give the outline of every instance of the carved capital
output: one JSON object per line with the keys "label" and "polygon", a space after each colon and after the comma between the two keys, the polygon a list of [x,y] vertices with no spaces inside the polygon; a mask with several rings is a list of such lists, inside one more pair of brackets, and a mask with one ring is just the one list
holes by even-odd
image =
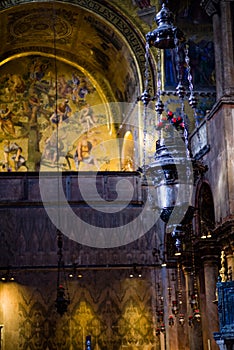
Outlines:
{"label": "carved capital", "polygon": [[202,0],[200,4],[201,4],[201,5],[205,10],[208,15],[209,16],[213,16],[215,14],[219,13],[219,4],[221,0]]}
{"label": "carved capital", "polygon": [[219,255],[219,252],[220,250],[215,239],[209,239],[205,241],[200,241],[198,245],[197,246],[197,250],[198,248],[200,258],[203,263],[210,263],[214,264],[217,263]]}

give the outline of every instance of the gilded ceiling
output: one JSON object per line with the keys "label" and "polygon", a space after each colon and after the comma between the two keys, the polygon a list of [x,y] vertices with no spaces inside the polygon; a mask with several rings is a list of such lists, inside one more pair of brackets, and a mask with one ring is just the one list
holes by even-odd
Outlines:
{"label": "gilded ceiling", "polygon": [[[37,170],[43,153],[49,160],[49,167],[53,168],[55,161],[54,155],[47,154],[48,140],[54,132],[56,124],[61,128],[62,122],[70,121],[69,136],[65,137],[70,143],[65,153],[64,139],[61,143],[61,158],[66,157],[65,170],[74,170],[78,168],[74,161],[78,134],[104,123],[107,129],[92,134],[89,141],[96,145],[97,157],[103,164],[98,167],[103,170],[137,169],[141,161],[140,142],[142,123],[141,112],[132,112],[144,89],[146,63],[145,46],[145,34],[157,25],[152,22],[158,8],[158,0],[150,1],[128,0],[124,1],[90,0],[50,1],[0,0],[0,31],[1,35],[0,56],[0,163],[3,171],[22,168],[21,164],[16,164],[20,155],[22,161],[27,158],[27,169],[32,171]],[[199,56],[191,60],[191,68],[194,74],[195,88],[209,89],[214,87],[212,45],[209,35],[210,25],[202,15],[196,1],[181,0],[171,6],[179,26],[189,34],[190,48],[193,52],[193,56],[199,52]],[[176,72],[173,65],[173,57],[169,51],[169,58],[165,53],[162,62],[164,86],[169,91],[174,91],[177,84]],[[99,146],[105,138],[118,139],[131,130],[131,151],[124,141],[125,149],[120,150],[121,145],[111,147],[106,144],[106,150],[117,149],[116,154],[103,156],[103,151]],[[155,53],[153,48],[150,52],[148,72],[148,87],[153,97],[157,88],[155,83],[157,66]],[[179,113],[179,100],[170,92],[164,96],[165,109]],[[155,126],[154,105],[152,116],[148,118],[148,135],[152,135],[152,144],[154,148]],[[203,97],[201,108],[201,118],[209,107]],[[91,112],[90,107],[106,106],[113,102],[120,103],[101,109],[95,108]],[[122,158],[131,161],[131,166],[118,159]],[[129,115],[133,116],[134,122],[130,127]],[[80,127],[79,131],[74,129],[72,122]],[[134,148],[133,141],[140,146],[138,150]],[[111,157],[117,159],[113,165],[110,161]],[[14,161],[13,166],[9,167],[10,159]],[[82,125],[82,115],[86,121]],[[128,107],[123,106],[124,101]]]}
{"label": "gilded ceiling", "polygon": [[[131,20],[119,7],[105,1],[87,1],[73,0],[68,2],[42,1],[0,1],[0,29],[2,41],[0,49],[0,164],[3,171],[37,171],[43,154],[46,169],[52,170],[57,160],[65,170],[76,170],[80,165],[76,158],[76,153],[79,136],[85,131],[89,133],[89,141],[92,145],[92,152],[97,153],[95,159],[98,163],[95,168],[107,170],[119,170],[121,166],[119,160],[119,146],[115,145],[111,147],[107,145],[105,155],[99,145],[104,140],[108,141],[116,139],[116,131],[111,123],[121,123],[122,113],[104,107],[100,110],[97,106],[107,106],[106,102],[135,102],[143,89],[145,58],[144,35],[136,28]],[[57,125],[64,138],[57,147],[57,156],[50,151],[55,147],[53,137]],[[131,7],[134,14],[137,7],[131,3]],[[94,133],[89,130],[98,126]],[[129,153],[123,156],[130,157]],[[67,124],[69,118],[69,131]],[[62,152],[58,157],[58,151]],[[112,158],[116,159],[111,163]]]}
{"label": "gilded ceiling", "polygon": [[[151,29],[156,26],[153,20],[155,14],[159,9],[158,0],[145,1],[133,0],[122,1],[118,0],[107,1],[93,0],[50,1],[0,0],[0,30],[1,34],[0,63],[13,59],[18,55],[24,56],[33,53],[40,53],[53,55],[57,58],[77,67],[90,77],[94,85],[100,89],[104,98],[109,101],[117,101],[134,102],[143,90],[145,63],[145,34]],[[197,1],[181,0],[176,2],[170,1],[169,6],[183,30],[197,40],[201,40],[199,32],[208,33],[211,23],[201,10]],[[154,60],[152,60],[149,75],[150,87],[154,87]]]}
{"label": "gilded ceiling", "polygon": [[[142,92],[142,74],[144,70],[145,59],[144,54],[144,34],[133,30],[133,23],[121,11],[104,1],[77,1],[73,3],[36,1],[32,2],[19,1],[15,2],[1,1],[0,24],[1,39],[0,56],[1,64],[18,57],[38,53],[54,55],[58,60],[62,60],[81,69],[85,74],[89,75],[94,84],[98,86],[107,100],[116,101],[132,101]],[[136,6],[131,5],[133,14],[135,14]]]}

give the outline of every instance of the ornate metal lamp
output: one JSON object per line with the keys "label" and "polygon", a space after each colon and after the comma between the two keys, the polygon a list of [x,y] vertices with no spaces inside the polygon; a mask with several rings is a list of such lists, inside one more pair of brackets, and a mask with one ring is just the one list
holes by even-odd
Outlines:
{"label": "ornate metal lamp", "polygon": [[[68,306],[70,303],[70,299],[68,290],[67,286],[66,275],[64,269],[63,255],[62,252],[63,244],[62,235],[60,231],[58,229],[57,235],[58,255],[58,265],[57,286],[57,297],[55,303],[57,311],[61,316],[66,312],[67,312]],[[63,274],[63,282],[62,279],[62,272]]]}
{"label": "ornate metal lamp", "polygon": [[[143,162],[143,168],[144,180],[147,180],[148,190],[152,209],[160,213],[160,218],[165,222],[167,233],[170,233],[175,242],[176,252],[175,256],[181,254],[182,248],[182,240],[190,228],[195,209],[192,204],[192,198],[195,185],[197,181],[208,168],[201,163],[193,158],[190,149],[188,133],[189,128],[187,115],[185,113],[185,99],[188,94],[188,101],[189,105],[193,111],[195,124],[197,120],[196,110],[197,102],[193,90],[192,78],[188,53],[188,47],[186,43],[184,34],[173,23],[173,15],[164,3],[155,18],[157,28],[146,34],[146,58],[145,87],[141,99],[144,105],[144,140],[143,144],[146,145],[147,116],[148,117],[147,109],[151,101],[155,101],[155,109],[157,117],[157,121],[155,128],[158,136],[157,139],[154,160],[148,164],[146,161],[146,152],[144,147]],[[167,49],[174,49],[174,53],[177,75],[177,85],[175,93],[180,104],[180,113],[167,110],[165,116],[163,97],[161,73],[161,62],[162,52]],[[178,259],[177,272],[178,289],[176,292],[176,299],[172,303],[172,314],[168,319],[169,326],[173,325],[174,320],[173,315],[181,327],[185,325],[185,307],[183,303],[183,296],[181,282],[179,261]],[[149,93],[148,74],[149,58],[150,60],[149,48],[156,48],[157,74],[157,79],[156,96],[151,97]],[[192,309],[193,313],[189,320],[189,326],[200,322],[201,316],[199,309],[196,285],[194,285],[195,298],[196,303]],[[183,86],[184,80],[184,74],[182,77],[182,72],[184,68],[186,69],[187,83],[187,89]]]}
{"label": "ornate metal lamp", "polygon": [[170,327],[174,326],[174,318],[171,314],[170,316],[169,314],[168,323]]}
{"label": "ornate metal lamp", "polygon": [[184,326],[185,322],[185,318],[184,314],[180,314],[179,317],[179,325]]}
{"label": "ornate metal lamp", "polygon": [[150,46],[154,46],[161,49],[172,48],[176,47],[175,46],[175,37],[179,40],[185,40],[182,31],[173,25],[173,13],[168,9],[164,3],[163,2],[162,7],[162,8],[159,13],[155,16],[155,22],[157,23],[158,27],[154,30],[153,31],[148,33],[146,37],[148,42]]}
{"label": "ornate metal lamp", "polygon": [[[149,180],[149,194],[151,198],[151,203],[153,208],[160,211],[160,217],[167,225],[168,230],[176,240],[177,248],[179,251],[181,238],[183,235],[183,225],[191,221],[194,213],[194,209],[191,203],[191,199],[196,178],[203,172],[205,168],[198,165],[194,160],[191,155],[188,138],[188,124],[184,109],[184,99],[186,95],[185,87],[182,84],[182,78],[181,67],[186,66],[189,90],[190,91],[189,104],[194,112],[194,116],[196,116],[196,108],[197,102],[193,92],[192,77],[190,73],[190,69],[188,53],[188,49],[185,44],[185,38],[182,32],[178,28],[173,25],[173,15],[164,3],[155,18],[158,28],[146,34],[146,64],[149,60],[149,48],[154,47],[158,50],[157,59],[158,63],[157,68],[157,95],[151,99],[149,95],[148,88],[147,73],[146,76],[145,89],[141,97],[146,109],[150,100],[156,100],[155,109],[157,113],[158,124],[155,126],[158,133],[158,139],[156,143],[156,150],[153,162],[144,166],[146,176]],[[181,108],[180,115],[175,115],[170,111],[167,112],[167,116],[162,116],[164,109],[164,105],[161,98],[163,94],[161,90],[161,51],[169,48],[175,50],[176,64],[178,84],[175,90],[181,104]],[[179,54],[179,48],[184,49],[185,62],[182,62]],[[147,116],[146,112],[143,116]]]}
{"label": "ornate metal lamp", "polygon": [[172,311],[173,315],[177,316],[179,310],[177,300],[173,300],[172,303]]}

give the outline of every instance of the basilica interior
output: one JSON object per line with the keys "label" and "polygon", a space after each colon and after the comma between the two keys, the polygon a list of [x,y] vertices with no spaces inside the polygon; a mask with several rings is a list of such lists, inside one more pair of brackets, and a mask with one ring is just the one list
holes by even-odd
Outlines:
{"label": "basilica interior", "polygon": [[142,0],[0,0],[0,134],[0,350],[234,350],[234,283],[232,277],[234,266],[234,167],[233,163],[234,139],[234,0],[180,0],[176,1]]}

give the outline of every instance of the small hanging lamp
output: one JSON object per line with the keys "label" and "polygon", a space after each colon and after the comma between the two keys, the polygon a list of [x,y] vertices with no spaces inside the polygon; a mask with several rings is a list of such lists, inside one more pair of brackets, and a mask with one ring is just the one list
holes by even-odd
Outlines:
{"label": "small hanging lamp", "polygon": [[63,253],[62,254],[63,244],[62,235],[60,231],[58,229],[57,233],[57,237],[58,255],[58,261],[57,282],[57,297],[55,303],[56,308],[58,313],[62,316],[66,311],[67,313],[68,306],[70,303],[70,298],[68,290],[66,276],[64,268]]}

